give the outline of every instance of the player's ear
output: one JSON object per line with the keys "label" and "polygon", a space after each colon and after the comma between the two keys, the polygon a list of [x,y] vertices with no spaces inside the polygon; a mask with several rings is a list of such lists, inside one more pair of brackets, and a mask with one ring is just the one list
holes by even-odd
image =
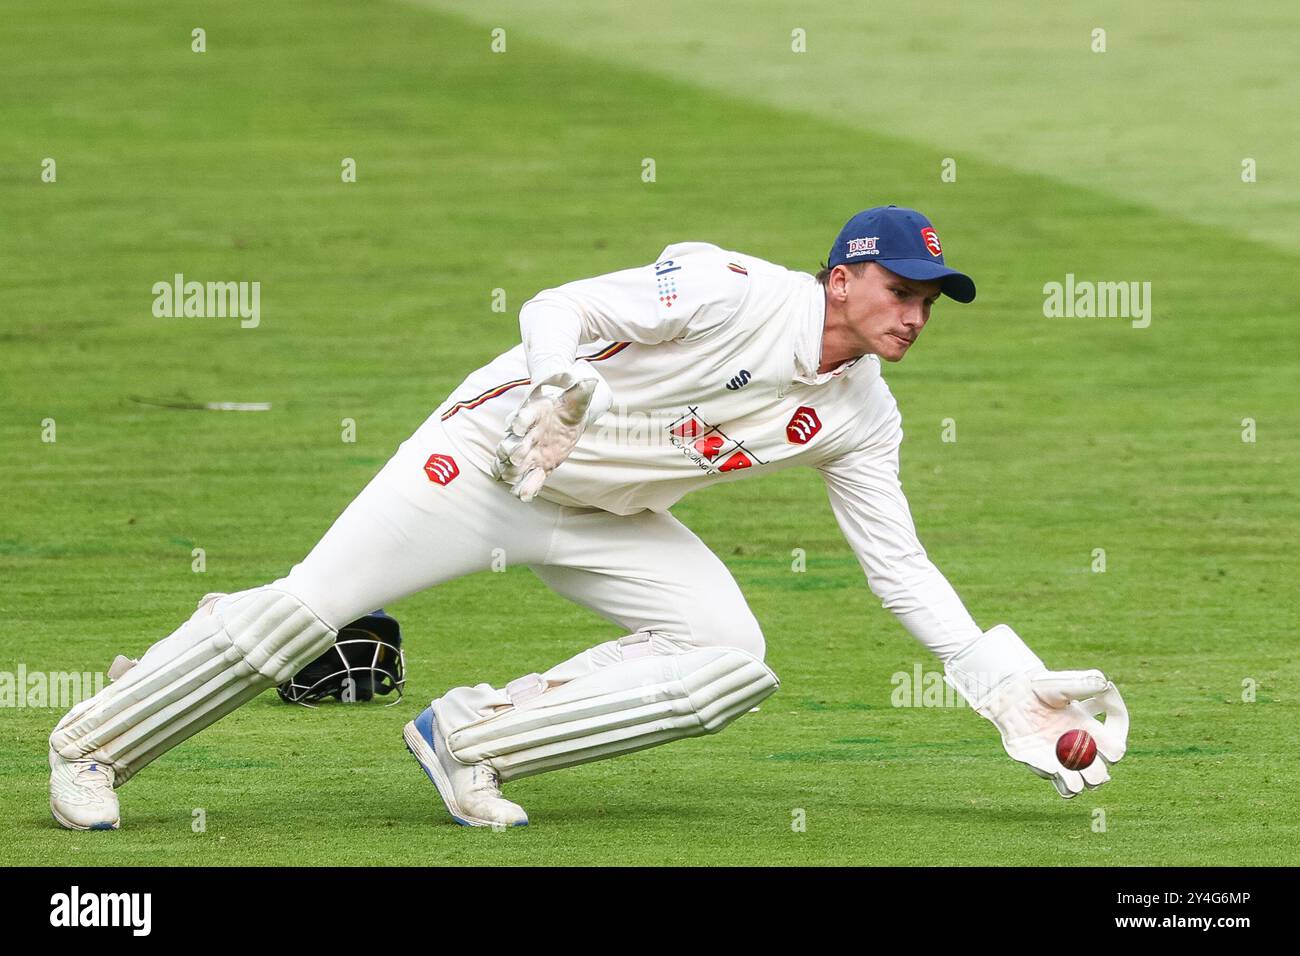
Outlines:
{"label": "player's ear", "polygon": [[831,269],[827,287],[833,291],[838,297],[843,298],[846,294],[846,289],[849,270],[846,268],[841,268],[838,266]]}

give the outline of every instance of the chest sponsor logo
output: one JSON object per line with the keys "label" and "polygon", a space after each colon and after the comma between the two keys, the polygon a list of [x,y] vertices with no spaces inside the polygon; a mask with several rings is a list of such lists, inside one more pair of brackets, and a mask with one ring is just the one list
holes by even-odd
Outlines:
{"label": "chest sponsor logo", "polygon": [[789,442],[796,444],[805,444],[809,441],[821,430],[822,424],[815,410],[809,406],[800,406],[795,412],[786,426],[786,435]]}
{"label": "chest sponsor logo", "polygon": [[451,456],[435,453],[429,457],[424,466],[424,470],[429,480],[443,486],[447,485],[459,475],[459,468]]}
{"label": "chest sponsor logo", "polygon": [[768,463],[744,446],[744,441],[735,439],[729,435],[720,427],[712,425],[700,415],[698,407],[690,407],[686,414],[667,426],[669,441],[703,472],[710,474],[720,474]]}

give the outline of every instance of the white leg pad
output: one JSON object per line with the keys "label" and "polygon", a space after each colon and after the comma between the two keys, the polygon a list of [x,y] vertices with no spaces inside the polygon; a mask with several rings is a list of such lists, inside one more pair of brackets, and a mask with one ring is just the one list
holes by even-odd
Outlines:
{"label": "white leg pad", "polygon": [[741,649],[725,647],[704,647],[681,653],[644,656],[605,666],[453,731],[446,740],[454,759],[471,764],[486,760],[497,770],[503,781],[627,753],[679,739],[715,732],[745,713],[780,687],[778,678],[764,663]]}
{"label": "white leg pad", "polygon": [[152,760],[267,689],[283,681],[330,646],[338,634],[292,594],[261,587],[203,604],[176,632],[156,644],[118,680],[67,714],[49,738],[53,749],[67,759],[93,758],[114,768],[117,787]]}

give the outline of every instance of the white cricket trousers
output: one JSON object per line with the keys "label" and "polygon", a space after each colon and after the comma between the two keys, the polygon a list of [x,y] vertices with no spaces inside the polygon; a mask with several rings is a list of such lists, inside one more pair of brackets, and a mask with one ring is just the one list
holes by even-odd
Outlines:
{"label": "white cricket trousers", "polygon": [[[566,507],[540,499],[525,503],[457,451],[435,415],[425,422],[340,516],[308,556],[272,586],[290,592],[335,629],[379,607],[448,580],[505,563],[530,567],[552,590],[619,625],[627,634],[650,632],[652,642],[668,653],[712,645],[739,648],[763,660],[765,648],[762,632],[730,572],[693,532],[670,514],[648,511],[622,517],[599,509]],[[545,672],[551,682],[568,681],[617,660],[616,647],[602,643]],[[481,684],[477,694],[463,693],[464,719],[508,700]],[[502,601],[501,630],[525,626]],[[571,653],[584,645],[570,637],[560,643]],[[541,671],[540,662],[518,661],[522,669]],[[447,481],[451,469],[446,459],[454,461],[457,473]],[[432,640],[455,638],[434,633]]]}

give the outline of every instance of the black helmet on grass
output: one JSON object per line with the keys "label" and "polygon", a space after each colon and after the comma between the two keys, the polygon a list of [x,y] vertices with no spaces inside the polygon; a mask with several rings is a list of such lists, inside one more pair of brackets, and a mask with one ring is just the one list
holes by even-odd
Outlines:
{"label": "black helmet on grass", "polygon": [[352,622],[340,630],[335,644],[276,688],[283,701],[307,705],[331,697],[345,703],[370,701],[375,696],[397,692],[396,704],[402,699],[405,676],[399,623],[381,609]]}

